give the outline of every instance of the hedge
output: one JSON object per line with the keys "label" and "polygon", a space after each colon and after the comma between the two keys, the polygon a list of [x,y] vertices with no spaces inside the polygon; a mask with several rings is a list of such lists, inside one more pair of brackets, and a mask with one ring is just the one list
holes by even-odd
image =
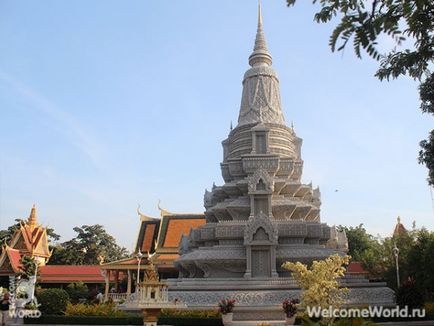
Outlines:
{"label": "hedge", "polygon": [[24,318],[24,324],[48,324],[81,325],[143,325],[143,318],[138,316],[118,317],[112,317],[90,316],[69,316],[47,315],[42,315],[41,318]]}
{"label": "hedge", "polygon": [[41,306],[40,305],[40,309],[43,314],[58,315],[62,315],[66,309],[66,307],[69,301],[69,295],[65,290],[56,288],[49,288],[47,289],[43,289],[37,292],[37,296],[38,302]]}
{"label": "hedge", "polygon": [[[143,318],[139,316],[117,317],[84,316],[70,316],[44,315],[40,318],[35,319],[29,318],[24,318],[24,324],[47,324],[80,325],[143,325]],[[186,318],[160,317],[158,323],[160,325],[187,326],[223,326],[222,322],[220,318]]]}

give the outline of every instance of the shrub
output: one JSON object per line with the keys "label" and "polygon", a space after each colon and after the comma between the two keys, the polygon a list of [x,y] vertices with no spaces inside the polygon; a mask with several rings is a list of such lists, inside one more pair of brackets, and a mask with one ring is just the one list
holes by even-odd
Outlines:
{"label": "shrub", "polygon": [[418,289],[415,282],[414,278],[408,278],[400,287],[397,291],[396,295],[397,303],[400,307],[408,306],[409,309],[417,308],[422,307],[423,303],[423,295]]}
{"label": "shrub", "polygon": [[160,317],[165,318],[205,318],[203,319],[210,318],[220,318],[221,316],[220,312],[216,310],[197,310],[177,309],[162,309],[160,316]]}
{"label": "shrub", "polygon": [[223,314],[233,313],[232,312],[235,305],[235,300],[233,299],[222,299],[218,304],[219,308],[219,311]]}
{"label": "shrub", "polygon": [[45,289],[41,290],[37,298],[40,305],[40,309],[42,313],[47,314],[54,315],[58,315],[63,314],[66,309],[66,307],[69,302],[69,297],[67,292],[62,289],[53,288],[51,289]]}
{"label": "shrub", "polygon": [[[140,315],[134,314],[136,315],[129,315],[126,317],[117,317],[95,316],[50,316],[44,315],[39,318],[24,318],[24,324],[63,325],[143,325],[143,317]],[[181,318],[183,317],[175,318],[166,318],[164,317],[159,319],[159,324],[167,325],[188,326],[223,326],[221,318]]]}
{"label": "shrub", "polygon": [[282,304],[282,307],[286,316],[289,317],[293,317],[297,312],[297,304],[301,303],[300,302],[299,299],[295,299],[289,300],[290,299],[285,299]]}
{"label": "shrub", "polygon": [[71,303],[77,303],[82,299],[86,299],[89,291],[87,285],[86,285],[82,282],[78,282],[74,283],[70,283],[66,288],[66,292],[68,293]]}
{"label": "shrub", "polygon": [[434,319],[434,300],[433,302],[429,302],[425,303],[424,307],[426,312],[427,317],[430,319]]}
{"label": "shrub", "polygon": [[99,292],[97,289],[92,289],[94,290],[89,291],[87,297],[88,301],[91,302],[97,303],[99,302],[96,298]]}
{"label": "shrub", "polygon": [[128,315],[125,312],[118,310],[115,303],[95,304],[73,304],[69,303],[66,308],[65,315],[70,316],[103,316],[120,317],[124,317]]}
{"label": "shrub", "polygon": [[143,325],[143,317],[141,316],[132,315],[127,317],[112,317],[90,316],[52,316],[42,315],[41,318],[24,318],[24,324],[61,325]]}

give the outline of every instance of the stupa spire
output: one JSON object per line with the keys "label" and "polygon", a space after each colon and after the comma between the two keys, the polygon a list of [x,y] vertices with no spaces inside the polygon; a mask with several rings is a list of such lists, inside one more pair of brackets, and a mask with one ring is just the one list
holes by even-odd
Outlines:
{"label": "stupa spire", "polygon": [[252,54],[249,57],[249,63],[251,67],[244,73],[243,86],[243,91],[239,116],[238,121],[238,126],[256,123],[271,123],[284,125],[285,122],[281,106],[279,84],[278,78],[276,73],[272,67],[272,57],[268,51],[263,26],[261,4],[259,1],[258,8],[258,21],[255,42]]}
{"label": "stupa spire", "polygon": [[258,3],[258,23],[257,30],[254,47],[253,52],[249,58],[249,63],[252,67],[259,65],[272,65],[272,57],[268,51],[265,36],[263,29],[263,21],[262,14],[261,1],[259,0]]}
{"label": "stupa spire", "polygon": [[30,215],[28,219],[28,224],[31,226],[36,226],[37,224],[36,207],[35,203],[34,205],[33,203],[33,207],[32,207]]}

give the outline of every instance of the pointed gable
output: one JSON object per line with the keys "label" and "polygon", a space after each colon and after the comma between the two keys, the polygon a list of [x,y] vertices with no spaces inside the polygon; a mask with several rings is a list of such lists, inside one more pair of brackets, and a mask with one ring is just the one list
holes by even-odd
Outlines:
{"label": "pointed gable", "polygon": [[51,255],[49,248],[48,239],[46,229],[37,223],[36,206],[35,208],[35,204],[32,208],[30,215],[26,223],[21,225],[20,231],[25,241],[27,248],[28,253],[32,256],[45,258],[49,258]]}
{"label": "pointed gable", "polygon": [[36,258],[39,264],[43,266],[51,255],[51,252],[49,248],[48,239],[46,229],[37,223],[36,207],[33,205],[29,218],[23,223],[21,223],[19,228],[15,231],[9,244],[4,246],[4,249],[0,258],[0,273],[7,273],[11,274],[20,272],[20,261],[23,256],[28,256]]}
{"label": "pointed gable", "polygon": [[0,275],[5,275],[16,274],[21,272],[21,262],[22,255],[20,251],[16,249],[14,249],[6,245],[3,248],[2,256],[1,254],[0,259]]}
{"label": "pointed gable", "polygon": [[140,217],[141,222],[139,231],[135,247],[135,252],[141,251],[143,253],[147,253],[147,252],[151,253],[155,251],[155,244],[157,240],[160,224],[160,220],[156,218],[150,217],[143,214],[137,208],[137,212]]}

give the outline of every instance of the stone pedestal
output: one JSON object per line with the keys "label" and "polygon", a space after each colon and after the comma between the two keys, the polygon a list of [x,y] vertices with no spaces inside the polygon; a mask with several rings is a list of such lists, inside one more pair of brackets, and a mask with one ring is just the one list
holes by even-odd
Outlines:
{"label": "stone pedestal", "polygon": [[161,308],[146,308],[144,309],[143,310],[143,325],[146,326],[157,326],[158,318],[159,315],[161,311]]}
{"label": "stone pedestal", "polygon": [[[238,322],[255,320],[260,321],[279,321],[284,322],[285,318],[282,308],[282,303],[285,299],[300,298],[301,292],[294,280],[290,278],[236,279],[201,279],[169,280],[169,300],[177,299],[184,303],[190,308],[212,309],[217,307],[218,302],[223,298],[231,298],[236,300],[233,318],[234,325]],[[370,283],[366,278],[359,276],[346,276],[339,281],[343,287],[347,287],[350,291],[345,303],[351,306],[362,306],[366,305],[381,306],[394,306],[394,292],[383,283]]]}

